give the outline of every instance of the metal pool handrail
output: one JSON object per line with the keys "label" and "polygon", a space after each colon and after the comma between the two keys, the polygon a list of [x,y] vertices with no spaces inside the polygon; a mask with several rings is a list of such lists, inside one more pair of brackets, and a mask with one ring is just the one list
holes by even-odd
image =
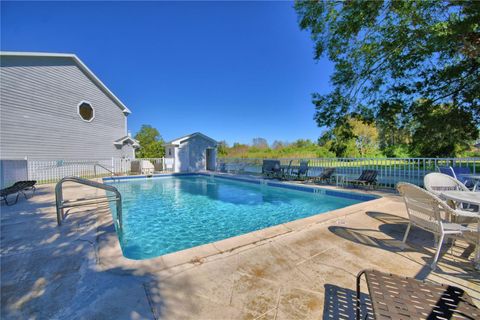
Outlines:
{"label": "metal pool handrail", "polygon": [[[62,179],[57,183],[55,189],[57,221],[58,225],[60,226],[64,217],[64,209],[74,207],[85,205],[105,203],[116,201],[116,209],[117,213],[116,217],[116,221],[119,231],[121,231],[123,226],[122,215],[122,201],[120,192],[113,186],[78,177],[70,176]],[[115,197],[111,197],[107,196],[103,197],[85,198],[63,201],[63,189],[62,187],[64,182],[72,182],[108,191],[115,193]]]}
{"label": "metal pool handrail", "polygon": [[97,169],[96,171],[97,166],[109,172],[110,173],[112,177],[116,175],[117,174],[113,171],[109,169],[103,165],[98,163],[95,163],[94,166],[94,174],[96,178],[97,176]]}

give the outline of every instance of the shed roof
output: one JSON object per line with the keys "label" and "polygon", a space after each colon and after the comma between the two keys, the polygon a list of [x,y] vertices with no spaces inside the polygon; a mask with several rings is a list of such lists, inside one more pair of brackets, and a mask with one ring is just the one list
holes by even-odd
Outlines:
{"label": "shed roof", "polygon": [[187,140],[191,139],[191,138],[199,136],[212,142],[215,144],[217,144],[219,143],[215,140],[199,132],[197,132],[177,138],[170,141],[165,144],[166,145],[177,145],[182,143]]}
{"label": "shed roof", "polygon": [[59,58],[68,58],[73,60],[76,64],[106,95],[115,102],[125,114],[130,114],[131,112],[123,103],[119,98],[115,96],[97,76],[74,54],[68,53],[56,53],[34,52],[22,52],[4,51],[0,51],[0,56],[8,56],[31,57],[36,57]]}

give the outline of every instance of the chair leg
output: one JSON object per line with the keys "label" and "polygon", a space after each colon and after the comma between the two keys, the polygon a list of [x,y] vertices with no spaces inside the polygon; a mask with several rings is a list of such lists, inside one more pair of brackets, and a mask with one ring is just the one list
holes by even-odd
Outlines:
{"label": "chair leg", "polygon": [[442,245],[443,243],[444,238],[444,234],[442,233],[440,236],[440,238],[437,245],[437,248],[433,263],[431,265],[432,270],[434,270],[436,268],[436,264],[440,254]]}
{"label": "chair leg", "polygon": [[9,203],[7,199],[8,195],[3,197],[5,198],[4,199],[7,206],[10,206],[16,204],[18,202],[19,196],[20,194],[17,192],[15,200],[15,202],[11,203]]}
{"label": "chair leg", "polygon": [[411,223],[409,222],[405,233],[402,241],[402,249],[405,249],[406,245],[406,241],[411,228]]}
{"label": "chair leg", "polygon": [[480,270],[480,245],[477,245],[475,251],[475,256],[474,260],[475,268],[478,270]]}
{"label": "chair leg", "polygon": [[356,320],[358,320],[360,319],[361,303],[360,298],[361,300],[361,293],[360,289],[361,281],[361,277],[365,272],[365,270],[363,270],[357,275],[356,282]]}

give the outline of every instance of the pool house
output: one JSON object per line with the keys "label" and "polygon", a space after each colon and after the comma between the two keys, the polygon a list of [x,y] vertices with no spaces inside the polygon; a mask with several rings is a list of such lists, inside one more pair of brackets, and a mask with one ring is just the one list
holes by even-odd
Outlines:
{"label": "pool house", "polygon": [[165,159],[169,162],[173,162],[174,172],[183,172],[214,171],[216,167],[217,151],[217,141],[199,132],[197,132],[172,140],[165,144]]}

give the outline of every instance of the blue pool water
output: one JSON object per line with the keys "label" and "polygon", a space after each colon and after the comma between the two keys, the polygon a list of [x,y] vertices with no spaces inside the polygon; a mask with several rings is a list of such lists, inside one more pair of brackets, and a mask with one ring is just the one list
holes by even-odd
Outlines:
{"label": "blue pool water", "polygon": [[354,199],[301,191],[198,175],[192,176],[173,176],[149,179],[133,179],[111,182],[107,182],[117,187],[123,197],[123,230],[119,238],[124,256],[133,259],[146,259],[242,234],[347,206],[364,201],[360,199]]}

